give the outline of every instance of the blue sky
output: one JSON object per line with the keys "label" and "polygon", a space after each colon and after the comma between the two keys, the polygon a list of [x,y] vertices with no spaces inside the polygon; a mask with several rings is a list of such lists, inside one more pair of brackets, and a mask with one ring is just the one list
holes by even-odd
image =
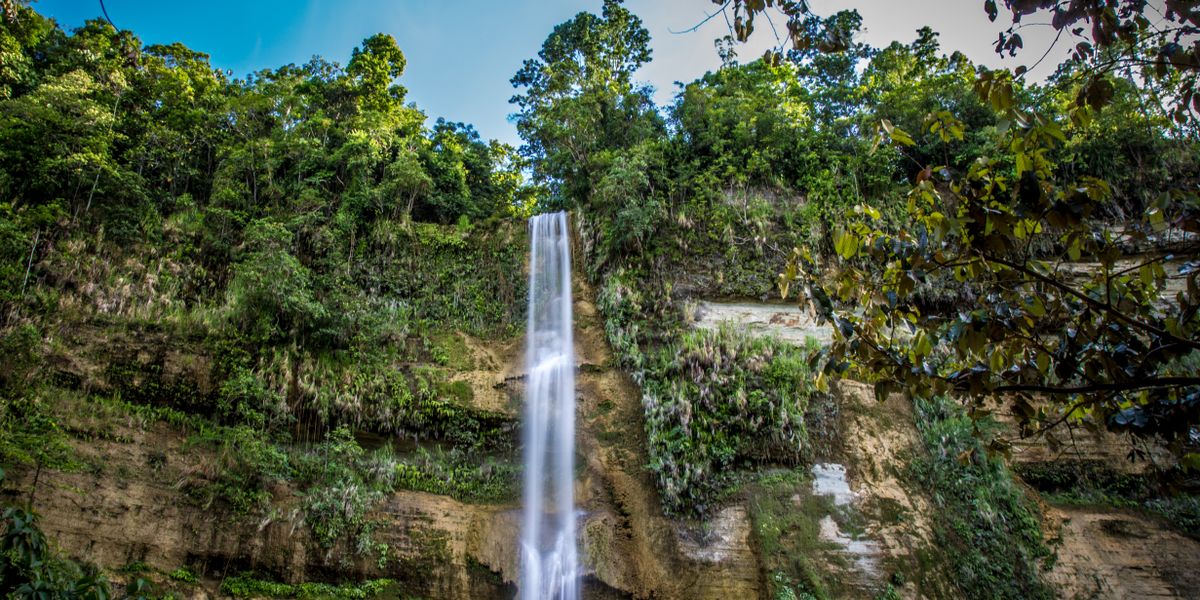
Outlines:
{"label": "blue sky", "polygon": [[[409,95],[429,116],[473,123],[484,137],[520,144],[507,115],[513,111],[508,101],[514,91],[508,81],[525,59],[534,57],[551,28],[581,11],[599,12],[603,0],[237,0],[174,1],[166,0],[105,0],[109,15],[119,28],[132,30],[146,43],[180,42],[211,55],[214,67],[231,70],[235,76],[290,63],[304,63],[314,54],[345,64],[352,49],[368,36],[381,31],[394,35],[409,62],[401,83],[409,89]],[[853,2],[812,0],[812,5],[821,15],[852,6],[863,12],[865,27],[864,40],[880,47],[895,39],[911,42],[918,27],[926,22],[941,32],[944,49],[961,49],[974,60],[1014,67],[1021,62],[1010,59],[1001,64],[989,46],[1001,27],[986,20],[981,2],[966,0],[860,0]],[[704,0],[627,0],[627,6],[642,18],[653,39],[654,61],[639,72],[639,78],[656,86],[658,103],[668,103],[675,92],[674,81],[689,81],[720,65],[712,41],[727,31],[720,17],[693,33],[675,34],[700,22],[714,5]],[[100,14],[99,0],[36,0],[32,6],[69,30]],[[748,59],[757,56],[772,40],[761,25],[756,41],[739,53]],[[1041,55],[1038,30],[1025,33],[1029,63]]]}

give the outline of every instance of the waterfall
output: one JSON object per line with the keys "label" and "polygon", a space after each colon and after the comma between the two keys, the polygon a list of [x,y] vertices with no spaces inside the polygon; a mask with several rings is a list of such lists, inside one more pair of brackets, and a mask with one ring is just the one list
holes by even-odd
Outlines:
{"label": "waterfall", "polygon": [[574,492],[574,454],[575,364],[573,347],[570,248],[567,216],[565,212],[535,216],[530,221],[531,249],[526,350],[526,379],[524,437],[524,508],[522,528],[520,600],[575,600],[579,599]]}

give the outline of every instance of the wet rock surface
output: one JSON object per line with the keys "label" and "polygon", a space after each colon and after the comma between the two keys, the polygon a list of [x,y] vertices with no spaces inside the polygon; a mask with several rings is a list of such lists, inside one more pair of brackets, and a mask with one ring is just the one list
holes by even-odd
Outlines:
{"label": "wet rock surface", "polygon": [[832,336],[832,331],[828,325],[818,325],[811,312],[798,308],[795,304],[730,303],[702,301],[697,305],[695,313],[695,326],[700,328],[715,329],[725,322],[753,335],[775,336],[784,341],[803,345],[809,337],[821,343],[828,343]]}
{"label": "wet rock surface", "polygon": [[[399,578],[410,592],[430,598],[512,598],[518,573],[519,510],[516,505],[475,505],[432,494],[399,490],[384,501],[372,515],[383,522],[376,535],[397,553],[388,565],[357,558],[349,548],[317,549],[298,518],[296,495],[284,485],[273,491],[277,510],[270,519],[248,520],[198,505],[185,494],[188,470],[203,461],[200,449],[186,445],[186,435],[161,424],[129,423],[116,428],[111,438],[72,443],[85,462],[105,465],[98,472],[42,472],[35,500],[46,533],[67,554],[114,569],[139,560],[163,572],[193,564],[213,595],[221,578],[249,569],[285,581],[344,581],[375,577]],[[647,465],[640,390],[614,363],[589,289],[580,282],[575,293],[578,412],[577,504],[580,508],[580,555],[584,563],[584,598],[764,598],[769,589],[746,506],[736,497],[705,523],[681,523],[665,517]],[[840,382],[833,386],[838,446],[813,468],[811,485],[797,503],[824,497],[835,509],[818,520],[820,538],[829,550],[821,552],[819,567],[842,581],[835,598],[872,597],[884,589],[894,571],[915,572],[920,552],[932,549],[931,511],[922,491],[906,485],[902,470],[920,446],[910,404],[898,396],[881,403],[867,384]],[[1049,507],[1046,528],[1058,558],[1048,576],[1066,598],[1196,598],[1200,589],[1200,543],[1170,531],[1163,523],[1139,515],[1104,509]],[[519,340],[487,342],[464,337],[474,367],[466,375],[480,407],[517,415],[523,372]],[[705,303],[700,308],[698,326],[718,326],[722,321],[798,343],[821,334],[808,317],[790,306]],[[1104,436],[1081,441],[1071,450],[1081,458],[1119,463],[1125,457],[1114,440]],[[918,589],[911,583],[897,586],[901,597],[954,597],[949,586]],[[1044,446],[1030,442],[1015,447],[1016,461],[1053,459]],[[12,472],[7,485],[11,500],[23,500],[33,474]]]}
{"label": "wet rock surface", "polygon": [[1102,598],[1189,599],[1200,598],[1200,543],[1170,530],[1161,522],[1129,512],[1108,509],[1081,507],[1053,507],[1047,513],[1048,528],[1058,557],[1047,578],[1058,587],[1060,597],[1068,599]]}
{"label": "wet rock surface", "polygon": [[[865,531],[856,533],[844,530],[833,513],[823,516],[819,523],[819,538],[835,546],[833,552],[840,560],[830,561],[844,566],[842,577],[859,583],[858,590],[865,591],[879,587],[885,578],[881,569],[882,550],[878,542],[870,538]],[[838,518],[850,521],[863,518],[856,505],[859,495],[852,490],[847,480],[847,472],[845,466],[835,463],[823,463],[812,466],[812,492],[814,496],[823,496],[831,499]]]}

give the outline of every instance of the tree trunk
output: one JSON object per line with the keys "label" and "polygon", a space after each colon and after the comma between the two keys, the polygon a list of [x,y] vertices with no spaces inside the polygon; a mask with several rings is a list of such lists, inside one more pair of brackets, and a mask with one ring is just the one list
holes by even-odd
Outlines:
{"label": "tree trunk", "polygon": [[40,230],[35,232],[35,236],[31,246],[30,254],[28,259],[26,271],[24,277],[21,292],[21,297],[23,297],[25,292],[33,260],[40,235]]}

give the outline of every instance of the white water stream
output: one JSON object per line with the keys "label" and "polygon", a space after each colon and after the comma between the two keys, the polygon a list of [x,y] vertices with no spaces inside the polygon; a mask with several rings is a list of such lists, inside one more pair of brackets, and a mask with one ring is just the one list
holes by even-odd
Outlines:
{"label": "white water stream", "polygon": [[526,353],[527,373],[524,422],[524,507],[521,538],[521,578],[519,584],[521,600],[578,600],[579,580],[574,499],[574,456],[575,364],[573,346],[570,249],[568,222],[565,212],[534,216],[530,221],[531,248]]}

